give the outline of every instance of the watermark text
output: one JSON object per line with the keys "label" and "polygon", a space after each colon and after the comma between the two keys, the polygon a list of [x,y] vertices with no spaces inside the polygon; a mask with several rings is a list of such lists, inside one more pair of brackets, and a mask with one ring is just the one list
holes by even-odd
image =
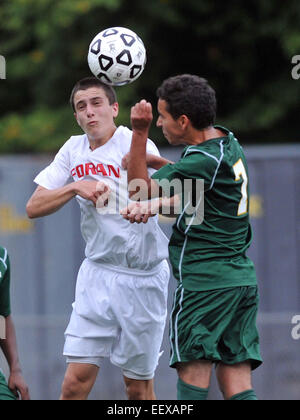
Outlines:
{"label": "watermark text", "polygon": [[300,55],[295,55],[292,59],[292,64],[294,64],[294,67],[292,69],[292,78],[295,80],[299,80],[300,78]]}
{"label": "watermark text", "polygon": [[6,324],[5,317],[1,316],[0,317],[0,339],[5,339],[6,337]]}
{"label": "watermark text", "polygon": [[[195,180],[189,179],[175,179],[171,181],[165,179],[157,180],[157,184],[161,189],[165,198],[161,207],[157,207],[157,194],[148,195],[148,185],[146,181],[142,179],[136,179],[132,181],[127,185],[127,175],[122,171],[119,182],[117,183],[110,179],[105,181],[105,183],[98,183],[97,191],[101,194],[97,201],[97,212],[103,215],[112,214],[117,215],[132,202],[144,202],[149,198],[149,206],[142,207],[152,214],[171,215],[184,217],[185,224],[189,226],[202,224],[204,219],[204,180],[199,179]],[[134,193],[129,200],[128,191]],[[174,206],[174,197],[176,197],[176,206]]]}
{"label": "watermark text", "polygon": [[183,416],[190,415],[188,416],[200,415],[196,411],[196,406],[191,404],[185,404],[170,402],[167,404],[155,404],[148,402],[144,402],[142,403],[133,405],[120,403],[109,406],[105,410],[107,415],[122,415],[122,416],[126,415],[135,418],[143,417],[143,415],[152,415],[156,416],[167,415],[185,415]]}
{"label": "watermark text", "polygon": [[6,79],[6,60],[4,56],[0,55],[0,79]]}
{"label": "watermark text", "polygon": [[300,340],[300,315],[295,315],[292,319],[292,324],[295,325],[293,329],[292,330],[292,338],[295,340]]}

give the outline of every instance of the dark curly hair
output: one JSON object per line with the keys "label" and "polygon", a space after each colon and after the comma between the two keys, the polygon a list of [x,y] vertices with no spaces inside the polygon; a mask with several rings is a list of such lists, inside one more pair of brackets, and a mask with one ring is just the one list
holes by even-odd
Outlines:
{"label": "dark curly hair", "polygon": [[211,126],[215,124],[217,103],[216,102],[216,95],[214,90],[208,83],[206,79],[193,75],[185,74],[169,78],[158,88],[157,93],[158,98],[167,101],[167,110],[176,121],[181,115],[186,115],[190,120],[194,128],[200,130]]}

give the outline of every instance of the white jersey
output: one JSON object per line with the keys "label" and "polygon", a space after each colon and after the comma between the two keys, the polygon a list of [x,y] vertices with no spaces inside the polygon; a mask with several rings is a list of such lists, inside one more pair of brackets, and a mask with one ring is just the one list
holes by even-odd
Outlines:
{"label": "white jersey", "polygon": [[[136,270],[147,271],[154,270],[162,261],[168,257],[168,240],[158,225],[158,216],[150,218],[147,224],[131,224],[120,215],[120,210],[127,206],[129,201],[127,189],[127,172],[122,169],[121,163],[124,156],[129,152],[132,138],[132,131],[121,125],[110,140],[102,146],[92,151],[86,135],[72,136],[59,151],[52,163],[35,178],[34,182],[43,187],[50,190],[62,187],[71,181],[86,180],[95,180],[105,182],[111,187],[112,195],[109,200],[109,208],[97,209],[90,200],[86,200],[79,196],[76,197],[81,209],[81,231],[86,244],[85,256],[92,261],[113,266],[118,269],[135,272]],[[159,156],[159,152],[154,143],[148,139],[147,152]],[[149,177],[154,171],[149,168]]]}

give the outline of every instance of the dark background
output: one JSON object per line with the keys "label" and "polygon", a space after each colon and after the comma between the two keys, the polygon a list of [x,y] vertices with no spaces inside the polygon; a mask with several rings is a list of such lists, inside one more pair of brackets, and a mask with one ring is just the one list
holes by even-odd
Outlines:
{"label": "dark background", "polygon": [[[77,80],[91,74],[86,60],[89,43],[99,31],[112,26],[123,26],[134,30],[143,40],[147,48],[148,62],[144,72],[140,79],[131,85],[116,89],[122,106],[118,124],[129,124],[129,108],[143,97],[156,104],[156,89],[166,77],[182,73],[193,73],[205,77],[217,91],[219,107],[218,123],[227,126],[237,134],[242,143],[250,144],[288,142],[299,142],[300,136],[297,124],[299,107],[300,83],[292,77],[292,58],[300,53],[300,1],[249,0],[245,2],[230,0],[224,2],[209,0],[154,0],[148,1],[130,0],[2,0],[0,10],[0,54],[7,59],[7,80],[0,80],[0,153],[32,153],[56,151],[71,134],[77,134],[78,130],[68,104],[70,91]],[[160,132],[153,126],[151,136],[160,144],[166,144]]]}

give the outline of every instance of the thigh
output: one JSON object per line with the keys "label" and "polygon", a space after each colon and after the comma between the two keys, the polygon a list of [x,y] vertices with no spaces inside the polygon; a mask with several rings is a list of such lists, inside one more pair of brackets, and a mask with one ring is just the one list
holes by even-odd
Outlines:
{"label": "thigh", "polygon": [[238,365],[247,362],[247,367],[249,362],[252,369],[255,369],[263,362],[260,354],[259,335],[256,324],[259,299],[257,287],[243,287],[236,290],[236,296],[239,296],[238,304],[232,309],[231,321],[223,333],[219,343],[219,350],[222,362],[226,365]]}
{"label": "thigh", "polygon": [[126,377],[133,379],[138,379],[147,380],[152,379],[159,360],[161,346],[165,329],[167,312],[167,299],[169,272],[168,267],[154,276],[145,276],[129,277],[126,275],[120,277],[118,283],[112,292],[112,300],[114,302],[114,311],[121,328],[120,335],[112,350],[111,359],[112,363],[122,368]]}
{"label": "thigh", "polygon": [[225,399],[229,399],[235,395],[248,390],[252,389],[252,384],[251,365],[250,361],[246,361],[248,362],[238,363],[234,365],[227,365],[223,363],[219,363],[216,370],[218,382]]}
{"label": "thigh", "polygon": [[219,290],[215,291],[190,291],[185,289],[180,285],[175,292],[173,307],[170,319],[170,334],[171,354],[170,367],[176,367],[177,363],[190,362],[196,360],[208,360],[212,362],[222,360],[218,348],[218,343],[221,335],[231,321],[230,314],[233,303],[228,295]]}
{"label": "thigh", "polygon": [[110,294],[110,289],[115,279],[115,273],[85,259],[79,272],[76,287],[76,296],[70,321],[65,332],[65,338],[64,355],[68,356],[83,357],[109,357],[114,342],[118,337],[120,328],[112,309]]}
{"label": "thigh", "polygon": [[171,358],[170,365],[175,368],[178,362],[189,362],[193,360],[209,360],[215,362],[223,362],[227,364],[236,364],[252,359],[254,369],[261,363],[259,352],[258,335],[256,327],[256,318],[258,303],[257,288],[240,287],[216,290],[204,292],[189,291],[179,287],[175,293],[174,303],[170,323]]}
{"label": "thigh", "polygon": [[212,368],[213,365],[211,361],[199,360],[194,360],[194,361],[182,363],[177,363],[176,367],[179,378],[184,382],[191,385],[201,388],[205,389],[209,388],[211,378]]}

